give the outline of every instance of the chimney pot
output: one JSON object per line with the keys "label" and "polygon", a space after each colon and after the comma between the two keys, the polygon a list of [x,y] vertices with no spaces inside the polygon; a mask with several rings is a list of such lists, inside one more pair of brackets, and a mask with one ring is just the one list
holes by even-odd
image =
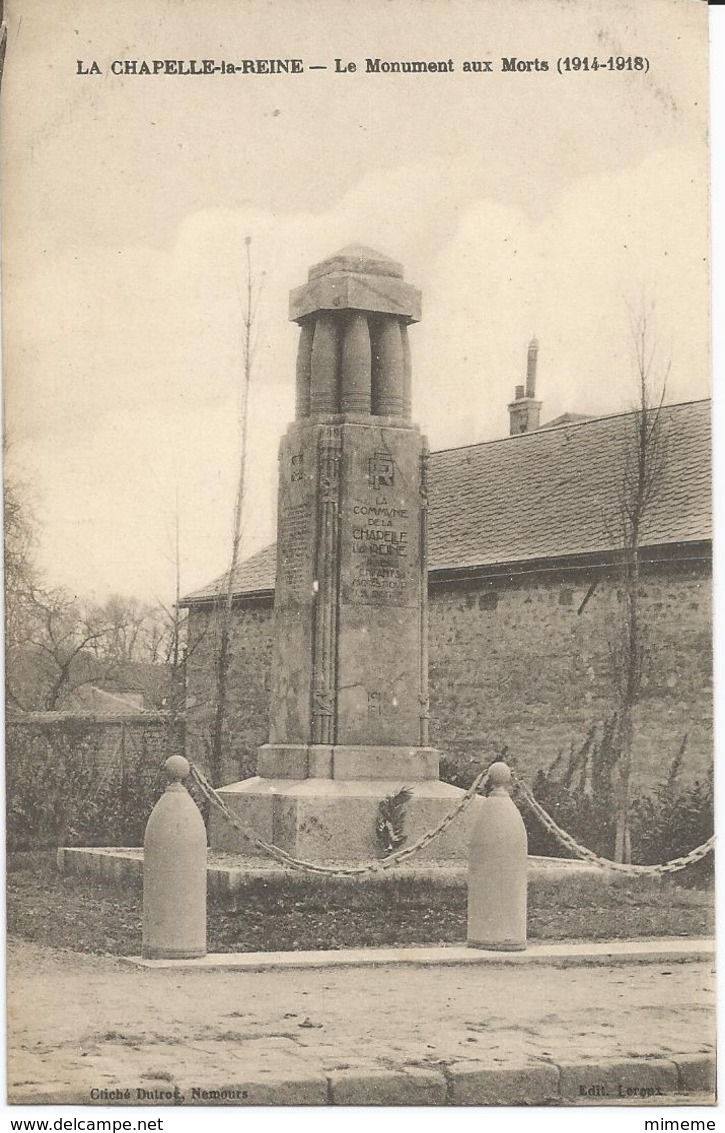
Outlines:
{"label": "chimney pot", "polygon": [[536,377],[538,346],[538,341],[534,336],[529,344],[527,358],[526,391],[527,398],[535,398]]}
{"label": "chimney pot", "polygon": [[536,369],[538,349],[538,340],[533,337],[528,346],[527,358],[526,381],[525,385],[515,385],[515,400],[508,406],[510,421],[510,436],[538,430],[540,424],[541,402],[536,400],[535,394],[536,380]]}

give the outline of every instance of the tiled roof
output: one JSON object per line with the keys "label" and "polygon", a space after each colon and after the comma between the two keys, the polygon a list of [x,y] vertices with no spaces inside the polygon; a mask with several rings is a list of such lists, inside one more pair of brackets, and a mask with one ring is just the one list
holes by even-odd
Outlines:
{"label": "tiled roof", "polygon": [[[633,436],[637,415],[628,413],[538,431],[485,444],[436,453],[431,465],[430,568],[435,569],[512,562],[609,550],[617,545],[619,502],[625,457]],[[709,427],[710,403],[705,401],[662,408],[661,425],[665,451],[660,485],[647,516],[641,542],[652,545],[710,538],[711,529]]]}
{"label": "tiled roof", "polygon": [[[260,591],[270,591],[274,589],[276,573],[276,543],[272,543],[238,564],[235,574],[234,594],[254,593]],[[213,597],[218,594],[227,594],[227,572],[201,589],[194,592],[182,601],[187,602]]]}
{"label": "tiled roof", "polygon": [[593,416],[589,414],[582,414],[567,412],[541,425],[540,428],[550,428],[561,425],[568,424],[577,423],[588,420],[592,420]]}
{"label": "tiled roof", "polygon": [[[566,424],[503,439],[430,454],[429,572],[499,565],[615,550],[623,469],[636,419],[632,412]],[[710,540],[711,531],[710,400],[663,407],[661,421],[665,455],[659,485],[648,511],[642,537],[643,547]],[[272,544],[241,564],[236,573],[235,594],[274,590],[275,548]],[[192,603],[224,591],[225,576],[187,598]]]}

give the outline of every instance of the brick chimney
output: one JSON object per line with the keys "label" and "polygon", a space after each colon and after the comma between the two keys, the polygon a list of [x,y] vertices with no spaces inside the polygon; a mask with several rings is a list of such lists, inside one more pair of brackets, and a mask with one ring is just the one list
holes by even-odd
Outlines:
{"label": "brick chimney", "polygon": [[532,338],[528,348],[527,360],[526,383],[515,387],[515,399],[508,407],[510,418],[510,435],[515,435],[539,429],[542,402],[535,399],[536,383],[536,373],[538,349],[538,342],[536,338]]}

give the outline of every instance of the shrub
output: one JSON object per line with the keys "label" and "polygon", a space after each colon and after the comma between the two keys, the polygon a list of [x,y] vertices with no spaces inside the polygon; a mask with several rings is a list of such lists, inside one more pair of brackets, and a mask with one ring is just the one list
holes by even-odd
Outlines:
{"label": "shrub", "polygon": [[[616,736],[618,721],[615,714],[601,726],[592,727],[581,745],[559,754],[547,769],[539,769],[530,785],[536,799],[556,822],[582,845],[608,860],[613,858],[615,835],[614,779],[616,767]],[[653,790],[630,791],[630,825],[633,862],[649,865],[663,863],[684,855],[707,840],[714,832],[714,788],[712,775],[688,785],[679,781],[688,743],[685,735],[665,777]],[[526,827],[530,854],[554,857],[571,857],[555,836],[549,833],[523,800],[518,800]],[[467,789],[485,764],[470,760],[462,766],[446,759],[441,761],[441,778]],[[710,854],[700,862],[673,876],[679,881],[688,884],[708,880],[714,872],[714,855]],[[511,765],[515,762],[502,754]]]}
{"label": "shrub", "polygon": [[164,787],[163,764],[168,755],[177,753],[184,737],[180,729],[145,728],[137,724],[117,728],[115,746],[108,744],[109,727],[92,719],[55,717],[47,722],[8,722],[6,740],[7,839],[10,850],[30,850],[63,844],[86,845],[140,845],[150,812]]}
{"label": "shrub", "polygon": [[[614,716],[600,728],[592,726],[579,748],[572,745],[568,754],[560,753],[547,770],[537,770],[532,787],[533,795],[556,822],[579,842],[603,857],[612,857],[615,833],[615,816],[612,771],[615,761],[614,742],[618,718]],[[524,804],[522,809],[529,839],[529,853],[557,857],[569,857],[569,853]]]}
{"label": "shrub", "polygon": [[471,757],[462,762],[445,756],[441,757],[439,767],[439,776],[441,780],[463,789],[468,790],[480,773],[488,768],[493,762],[500,761],[508,762],[510,766],[515,767],[507,746],[503,745],[500,749],[480,758]]}
{"label": "shrub", "polygon": [[[666,779],[650,794],[633,798],[631,823],[633,859],[644,864],[655,864],[683,856],[712,836],[714,829],[714,777],[712,772],[703,780],[696,780],[689,785],[679,783],[684,751],[684,745],[673,761]],[[712,852],[700,862],[688,868],[678,875],[684,881],[696,881],[712,877],[714,872],[714,856]]]}

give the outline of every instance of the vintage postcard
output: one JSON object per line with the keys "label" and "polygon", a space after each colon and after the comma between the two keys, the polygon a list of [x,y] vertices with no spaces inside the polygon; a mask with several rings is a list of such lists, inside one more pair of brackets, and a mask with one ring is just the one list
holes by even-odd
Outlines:
{"label": "vintage postcard", "polygon": [[647,1107],[648,1121],[715,1103],[709,7],[700,0],[138,0],[8,0],[2,96],[2,315],[4,395],[8,1105],[89,1107],[84,1128],[129,1106],[129,1128],[161,1129],[189,1106]]}

